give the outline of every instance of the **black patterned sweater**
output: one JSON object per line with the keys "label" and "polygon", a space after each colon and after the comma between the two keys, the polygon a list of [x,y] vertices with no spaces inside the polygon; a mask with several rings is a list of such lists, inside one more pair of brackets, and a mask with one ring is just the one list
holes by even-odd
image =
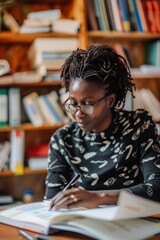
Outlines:
{"label": "black patterned sweater", "polygon": [[77,187],[91,191],[103,190],[126,189],[137,195],[160,202],[160,142],[158,138],[156,126],[146,111],[138,110],[134,112],[122,111],[114,111],[112,124],[110,126],[106,131],[98,133],[90,132],[85,132],[81,130],[76,122],[74,122],[56,131],[51,138],[48,160],[48,171],[46,179],[46,191],[44,199],[48,199],[54,196],[57,192],[61,191],[76,173],[80,173],[81,177],[76,185]]}

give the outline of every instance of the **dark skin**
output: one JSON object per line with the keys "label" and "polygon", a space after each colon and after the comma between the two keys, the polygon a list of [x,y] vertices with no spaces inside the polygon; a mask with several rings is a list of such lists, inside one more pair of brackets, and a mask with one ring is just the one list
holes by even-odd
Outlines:
{"label": "dark skin", "polygon": [[[110,196],[105,193],[101,193],[101,194],[84,190],[77,188],[73,188],[71,189],[60,192],[55,196],[51,200],[50,206],[53,206],[53,209],[68,208],[82,207],[89,208],[95,208],[102,204],[117,204],[118,194],[114,196]],[[102,132],[106,130],[110,125],[112,121],[112,108],[114,104],[115,98],[115,94],[107,96],[104,100],[100,102],[95,106],[93,114],[87,115],[79,109],[77,111],[72,117],[73,117],[83,131]],[[106,89],[94,82],[89,82],[81,79],[77,79],[72,81],[69,89],[69,95],[70,103],[79,105],[84,104],[94,104],[101,98],[106,95]]]}

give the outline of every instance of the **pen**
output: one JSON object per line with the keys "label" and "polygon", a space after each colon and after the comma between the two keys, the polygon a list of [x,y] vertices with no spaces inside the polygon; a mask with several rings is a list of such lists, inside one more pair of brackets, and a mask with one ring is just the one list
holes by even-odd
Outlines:
{"label": "pen", "polygon": [[46,236],[38,234],[39,235],[35,235],[35,237],[33,237],[29,234],[24,231],[19,229],[19,233],[27,239],[30,240],[36,240],[34,239],[39,240],[53,240],[53,238],[50,238]]}
{"label": "pen", "polygon": [[[62,191],[64,191],[72,187],[73,185],[74,187],[74,185],[78,180],[81,176],[82,175],[78,174],[77,175],[72,178],[74,179],[70,179],[72,180],[66,185]],[[51,210],[53,206],[51,205],[49,208],[49,210]]]}
{"label": "pen", "polygon": [[20,229],[19,228],[19,233],[27,239],[30,240],[34,240],[34,238],[30,235],[24,231]]}
{"label": "pen", "polygon": [[81,175],[79,174],[77,174],[65,187],[63,190],[64,191],[72,187],[72,185],[73,187],[76,182],[77,182]]}
{"label": "pen", "polygon": [[55,239],[42,235],[35,235],[35,239],[38,240],[53,240]]}

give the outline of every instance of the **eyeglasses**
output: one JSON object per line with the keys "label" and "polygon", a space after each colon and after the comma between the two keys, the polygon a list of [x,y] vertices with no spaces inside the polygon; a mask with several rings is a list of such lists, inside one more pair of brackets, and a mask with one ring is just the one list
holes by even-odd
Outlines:
{"label": "eyeglasses", "polygon": [[95,102],[97,103],[91,104],[81,104],[83,105],[71,104],[70,104],[66,102],[70,99],[68,99],[63,103],[63,107],[64,107],[66,111],[72,114],[74,114],[79,110],[80,110],[84,113],[88,115],[89,115],[93,114],[95,106],[96,106],[108,96],[106,95],[100,99]]}

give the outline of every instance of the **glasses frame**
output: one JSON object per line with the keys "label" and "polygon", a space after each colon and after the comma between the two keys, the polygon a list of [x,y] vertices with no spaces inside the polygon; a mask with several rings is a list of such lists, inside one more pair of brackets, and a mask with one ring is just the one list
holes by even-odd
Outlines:
{"label": "glasses frame", "polygon": [[92,109],[92,113],[85,113],[82,109],[83,105],[84,106],[86,105],[84,104],[77,104],[75,107],[75,111],[76,112],[72,113],[67,106],[73,105],[72,106],[76,104],[70,104],[68,103],[67,105],[67,101],[70,99],[68,98],[62,105],[66,111],[72,114],[77,114],[75,113],[79,110],[82,110],[80,111],[87,115],[89,115],[93,114],[94,110],[95,107],[101,102],[108,97],[108,94],[107,94],[95,102],[96,103],[92,105],[88,104],[85,104],[88,106]]}

